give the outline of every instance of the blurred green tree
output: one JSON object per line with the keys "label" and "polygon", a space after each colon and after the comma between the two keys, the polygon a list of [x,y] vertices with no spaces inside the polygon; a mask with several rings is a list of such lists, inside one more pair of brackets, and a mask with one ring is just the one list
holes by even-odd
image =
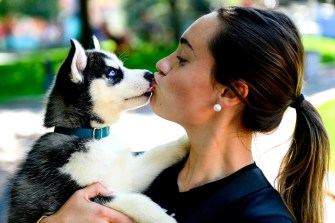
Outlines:
{"label": "blurred green tree", "polygon": [[126,0],[124,3],[124,8],[127,9],[128,25],[144,41],[152,41],[152,37],[156,41],[165,42],[167,37],[172,37],[167,41],[178,41],[182,32],[195,18],[210,11],[210,0],[140,0],[142,1],[134,0]]}
{"label": "blurred green tree", "polygon": [[47,19],[51,19],[56,17],[58,13],[57,6],[57,0],[47,0],[49,1],[41,0],[0,0],[0,13],[1,17],[5,17],[8,15],[13,13],[18,14],[34,16],[43,18]]}

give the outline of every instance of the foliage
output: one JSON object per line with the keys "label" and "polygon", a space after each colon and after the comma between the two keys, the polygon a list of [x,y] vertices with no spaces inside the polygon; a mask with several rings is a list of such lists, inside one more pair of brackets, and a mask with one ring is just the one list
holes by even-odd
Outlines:
{"label": "foliage", "polygon": [[331,150],[331,156],[330,167],[331,171],[335,173],[335,124],[334,126],[335,120],[334,112],[335,110],[335,100],[332,100],[317,107],[317,109],[319,112],[322,118],[329,137],[330,138]]}
{"label": "foliage", "polygon": [[316,51],[320,53],[321,55],[321,61],[322,63],[335,62],[335,39],[318,36],[303,36],[302,38],[305,51]]}
{"label": "foliage", "polygon": [[[0,68],[0,101],[5,101],[16,97],[25,96],[34,96],[43,94],[46,90],[54,73],[53,71],[57,70],[60,65],[61,61],[66,57],[67,49],[54,49],[52,50],[42,50],[31,53],[24,55],[22,55],[20,59],[9,64],[1,65]],[[47,68],[48,64],[52,67]]]}
{"label": "foliage", "polygon": [[143,41],[166,42],[177,41],[184,30],[190,23],[200,16],[210,11],[210,7],[209,0],[143,0],[139,1],[129,0],[125,0],[123,3],[125,9],[133,9],[126,12],[128,24],[126,25]]}
{"label": "foliage", "polygon": [[0,0],[0,14],[1,16],[5,16],[11,14],[20,14],[33,16],[40,17],[48,19],[54,18],[56,17],[58,12],[54,9],[57,9],[57,0],[4,0]]}
{"label": "foliage", "polygon": [[129,54],[127,52],[119,55],[122,60],[124,61],[124,65],[129,68],[134,68],[147,69],[153,72],[154,71],[156,70],[156,64],[158,60],[166,56],[172,52],[176,47],[176,45],[167,46],[165,45],[154,45],[147,43],[143,44],[141,44],[138,48]]}

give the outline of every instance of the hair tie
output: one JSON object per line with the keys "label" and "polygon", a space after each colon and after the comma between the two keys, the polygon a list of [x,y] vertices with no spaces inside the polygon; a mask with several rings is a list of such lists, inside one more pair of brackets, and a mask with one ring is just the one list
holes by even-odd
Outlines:
{"label": "hair tie", "polygon": [[293,100],[293,101],[290,106],[291,107],[296,109],[301,108],[302,104],[302,103],[305,99],[303,94],[299,94],[301,95],[299,96]]}

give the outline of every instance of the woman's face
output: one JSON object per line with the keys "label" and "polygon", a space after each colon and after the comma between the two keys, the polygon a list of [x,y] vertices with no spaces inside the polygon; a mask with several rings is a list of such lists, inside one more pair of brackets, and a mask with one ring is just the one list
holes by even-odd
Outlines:
{"label": "woman's face", "polygon": [[185,32],[182,36],[178,47],[176,51],[159,61],[156,65],[158,72],[154,73],[157,84],[150,102],[151,107],[155,113],[165,119],[173,121],[180,124],[200,124],[206,122],[214,112],[212,108],[218,99],[218,92],[212,82],[212,70],[214,63],[214,59],[208,48],[208,44],[209,40],[214,33],[219,24],[216,13],[211,13],[202,17],[193,23]]}

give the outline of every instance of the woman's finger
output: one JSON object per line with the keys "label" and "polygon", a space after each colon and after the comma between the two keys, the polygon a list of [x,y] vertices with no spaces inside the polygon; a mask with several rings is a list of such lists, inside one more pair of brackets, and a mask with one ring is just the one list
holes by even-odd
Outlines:
{"label": "woman's finger", "polygon": [[77,191],[76,193],[82,193],[85,198],[85,199],[89,200],[94,197],[101,195],[107,196],[112,195],[113,191],[107,188],[100,183],[95,183],[93,184],[88,186],[82,189]]}

